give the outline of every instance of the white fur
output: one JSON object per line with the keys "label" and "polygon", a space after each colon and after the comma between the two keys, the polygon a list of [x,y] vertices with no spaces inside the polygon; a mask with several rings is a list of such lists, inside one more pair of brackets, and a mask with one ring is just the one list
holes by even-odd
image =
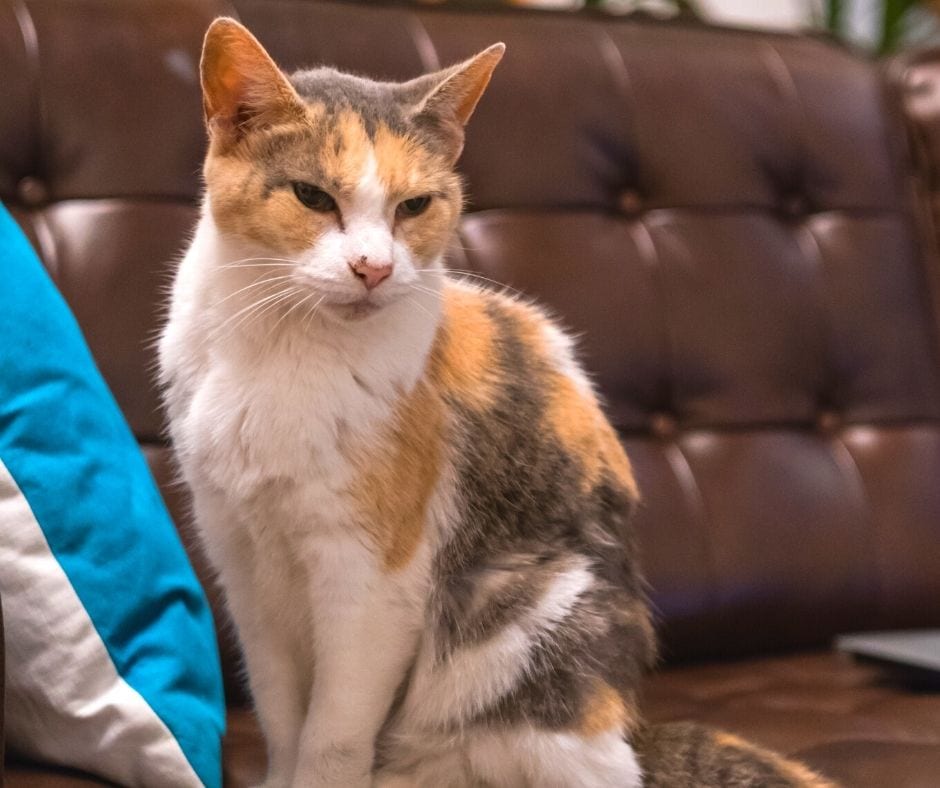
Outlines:
{"label": "white fur", "polygon": [[[543,788],[631,788],[642,784],[641,771],[632,748],[618,731],[609,731],[595,736],[588,747],[582,738],[570,733],[524,730],[506,735],[490,733],[481,736],[467,748],[476,773],[484,781],[507,788],[517,784]],[[514,761],[523,780],[504,779],[505,765]]]}
{"label": "white fur", "polygon": [[[478,646],[467,648],[442,661],[433,658],[434,649],[427,643],[419,656],[412,682],[392,735],[392,749],[387,766],[376,778],[375,788],[466,788],[477,784],[500,788],[632,788],[641,784],[641,772],[633,751],[619,731],[604,732],[587,740],[573,733],[540,731],[531,729],[497,732],[462,727],[463,720],[470,719],[509,691],[525,676],[535,643],[541,638],[550,638],[555,625],[564,620],[580,596],[590,589],[595,580],[584,559],[557,576],[528,616]],[[447,735],[437,731],[458,731]]]}
{"label": "white fur", "polygon": [[405,727],[423,730],[431,730],[471,718],[486,708],[515,686],[527,670],[533,646],[541,638],[549,637],[553,628],[568,614],[580,595],[590,588],[594,579],[583,560],[580,565],[558,575],[534,608],[527,616],[507,626],[498,634],[478,645],[464,648],[443,662],[436,658],[434,644],[426,643],[419,657],[411,687],[405,701],[403,715]]}
{"label": "white fur", "polygon": [[375,788],[465,788],[482,785],[494,788],[639,788],[642,784],[642,771],[632,748],[617,731],[604,732],[588,740],[574,734],[525,728],[520,730],[498,731],[475,730],[459,737],[427,736],[413,744],[417,756],[408,764],[393,764],[376,775]]}
{"label": "white fur", "polygon": [[367,153],[365,165],[355,191],[354,202],[360,206],[363,213],[375,219],[383,217],[388,209],[386,190],[379,177],[377,160],[373,150],[369,149]]}

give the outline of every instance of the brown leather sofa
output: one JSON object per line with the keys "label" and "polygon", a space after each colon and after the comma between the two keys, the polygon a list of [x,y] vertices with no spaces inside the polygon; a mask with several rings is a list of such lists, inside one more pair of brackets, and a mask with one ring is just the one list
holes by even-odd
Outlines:
{"label": "brown leather sofa", "polygon": [[[650,681],[645,705],[652,720],[694,718],[731,729],[806,760],[849,786],[940,786],[940,696],[912,691],[879,670],[832,653],[833,635],[859,629],[940,626],[940,275],[933,221],[940,212],[940,56],[921,53],[881,69],[823,40],[601,17],[275,0],[0,0],[0,196],[30,235],[79,319],[98,362],[140,440],[199,571],[205,576],[181,489],[170,484],[172,472],[150,366],[162,292],[197,210],[203,135],[196,68],[202,33],[215,14],[239,15],[286,69],[322,62],[390,78],[406,78],[504,40],[509,51],[472,123],[463,162],[471,203],[452,257],[455,268],[471,269],[543,299],[583,336],[583,350],[634,463],[645,500],[636,522],[663,641],[663,671]],[[225,751],[227,784],[246,785],[263,774],[263,749],[238,676],[237,649],[214,590],[231,713]],[[6,763],[7,786],[86,784],[86,779],[42,766]]]}

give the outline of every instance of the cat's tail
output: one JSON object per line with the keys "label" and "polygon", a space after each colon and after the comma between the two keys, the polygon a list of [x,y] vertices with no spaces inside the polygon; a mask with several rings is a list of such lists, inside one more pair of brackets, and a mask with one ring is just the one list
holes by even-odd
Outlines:
{"label": "cat's tail", "polygon": [[650,726],[641,732],[634,743],[644,774],[643,788],[837,788],[837,784],[817,774],[798,762],[790,760],[729,733],[695,724],[683,722]]}

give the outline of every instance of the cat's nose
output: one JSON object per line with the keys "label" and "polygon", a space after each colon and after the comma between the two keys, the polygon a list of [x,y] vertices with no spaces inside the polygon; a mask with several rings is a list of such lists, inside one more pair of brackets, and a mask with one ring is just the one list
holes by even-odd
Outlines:
{"label": "cat's nose", "polygon": [[375,263],[370,261],[365,255],[354,262],[349,263],[351,269],[356,277],[364,283],[368,290],[372,290],[391,275],[393,268],[392,263]]}

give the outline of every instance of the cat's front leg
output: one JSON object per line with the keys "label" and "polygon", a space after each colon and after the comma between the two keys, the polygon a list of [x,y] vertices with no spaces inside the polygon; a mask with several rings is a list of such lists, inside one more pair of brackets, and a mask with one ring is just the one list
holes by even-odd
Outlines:
{"label": "cat's front leg", "polygon": [[235,578],[226,583],[228,605],[236,622],[248,671],[254,709],[265,738],[268,766],[266,778],[259,788],[290,788],[296,766],[299,738],[303,722],[305,682],[297,669],[295,657],[289,641],[272,623],[275,614],[263,609],[252,596],[252,588],[241,578]]}
{"label": "cat's front leg", "polygon": [[244,524],[222,496],[197,487],[194,491],[194,508],[208,556],[218,573],[226,598],[226,604],[238,632],[248,672],[255,712],[263,731],[267,749],[268,767],[266,778],[259,788],[290,788],[296,767],[300,733],[303,724],[309,681],[300,673],[295,645],[291,638],[304,623],[293,600],[290,580],[277,556],[253,548]]}
{"label": "cat's front leg", "polygon": [[320,551],[311,578],[312,607],[315,611],[315,673],[310,705],[301,735],[300,754],[294,781],[295,788],[369,788],[377,737],[416,651],[424,618],[423,592],[425,571],[420,560],[401,570],[391,572],[357,539],[334,542]]}

